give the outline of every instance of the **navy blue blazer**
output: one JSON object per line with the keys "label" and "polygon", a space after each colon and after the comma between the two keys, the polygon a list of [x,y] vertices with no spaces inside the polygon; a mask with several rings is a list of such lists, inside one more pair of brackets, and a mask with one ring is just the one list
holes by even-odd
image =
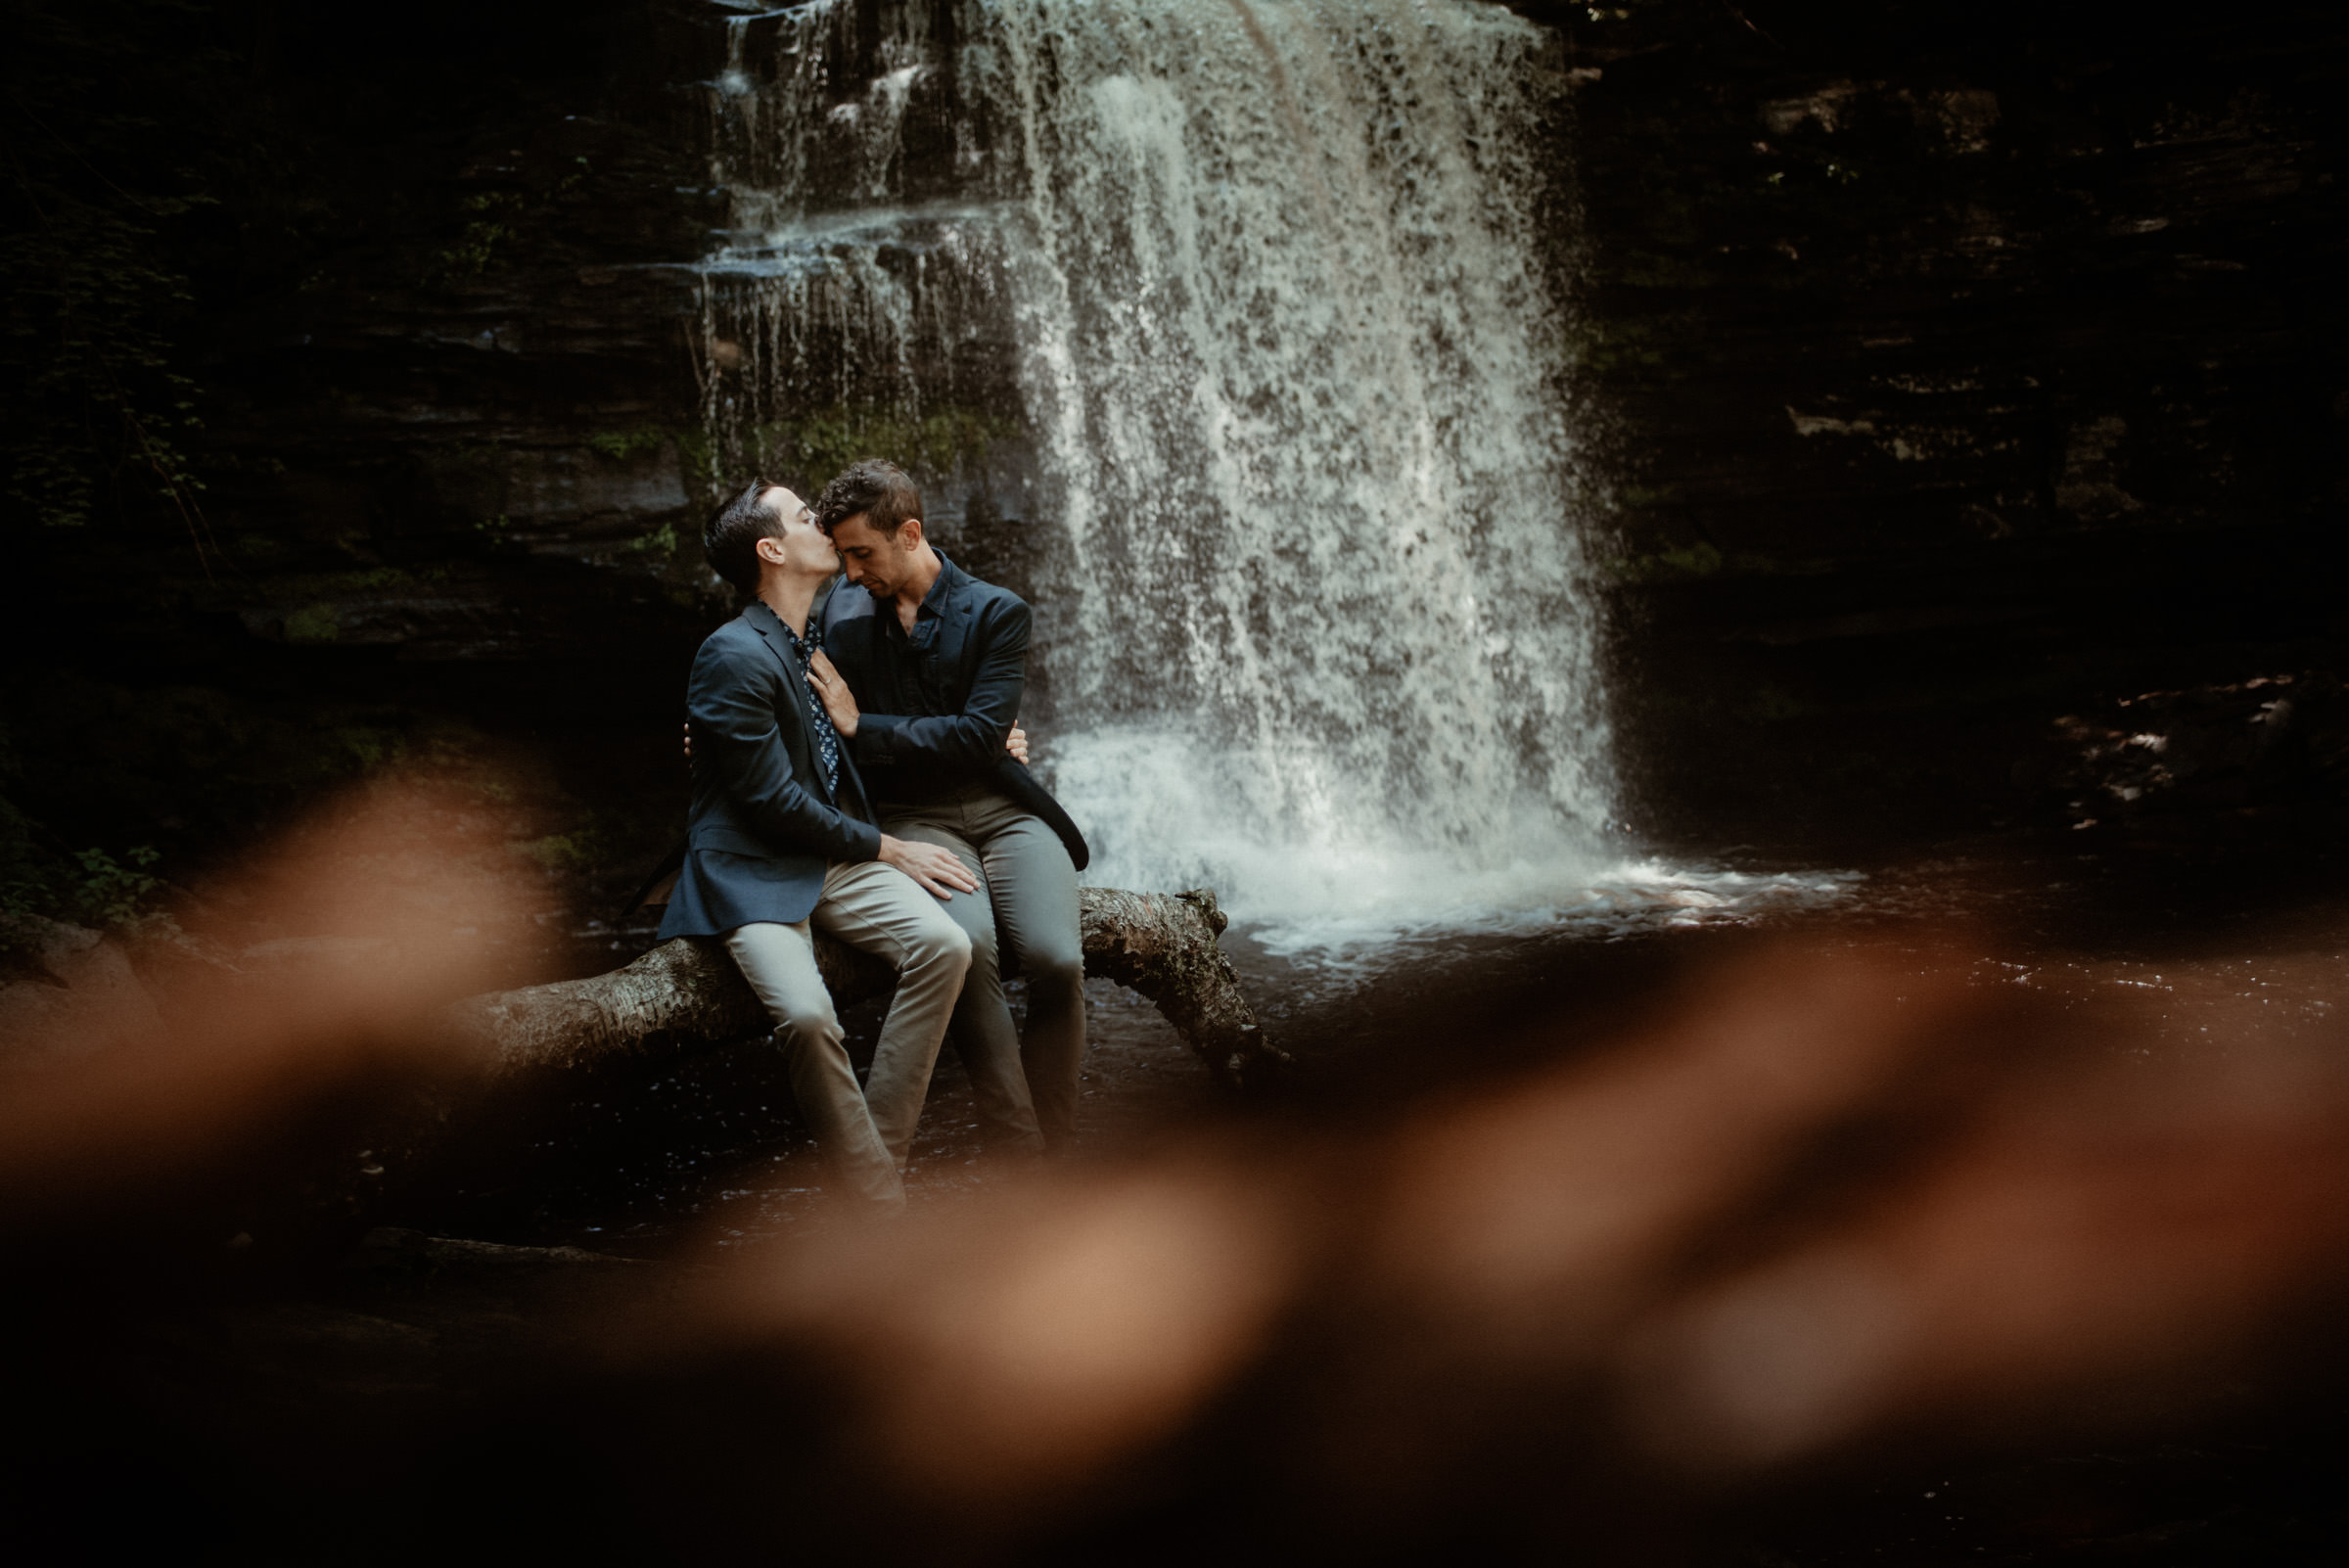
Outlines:
{"label": "navy blue blazer", "polygon": [[956,785],[986,781],[1054,829],[1080,871],[1089,862],[1089,849],[1072,819],[1029,770],[1004,753],[1023,697],[1032,612],[1015,593],[972,576],[941,552],[942,573],[918,609],[914,630],[907,636],[867,589],[844,582],[835,587],[822,611],[826,652],[848,682],[860,710],[857,733],[849,744],[875,801],[919,806]]}
{"label": "navy blue blazer", "polygon": [[815,699],[791,656],[785,628],[765,603],[756,602],[706,639],[693,665],[688,696],[693,747],[693,792],[683,867],[661,925],[659,938],[720,934],[756,922],[797,923],[814,910],[828,864],[876,860],[881,838],[853,760],[844,754],[837,796],[824,786],[808,706]]}

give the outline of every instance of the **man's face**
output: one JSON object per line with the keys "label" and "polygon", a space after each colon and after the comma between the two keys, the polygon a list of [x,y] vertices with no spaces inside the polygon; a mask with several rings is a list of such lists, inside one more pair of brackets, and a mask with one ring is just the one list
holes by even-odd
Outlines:
{"label": "man's face", "polygon": [[912,575],[915,559],[912,544],[917,525],[909,521],[894,533],[883,533],[870,526],[869,514],[859,513],[835,525],[831,537],[849,580],[867,589],[877,598],[890,598]]}
{"label": "man's face", "polygon": [[838,565],[833,543],[816,525],[808,505],[787,488],[777,485],[762,493],[764,503],[783,518],[782,533],[760,540],[760,554],[765,558],[797,574],[829,575]]}

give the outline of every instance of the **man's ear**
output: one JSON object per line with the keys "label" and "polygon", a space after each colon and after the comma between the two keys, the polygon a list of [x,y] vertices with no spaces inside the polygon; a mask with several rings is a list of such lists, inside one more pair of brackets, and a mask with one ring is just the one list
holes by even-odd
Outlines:
{"label": "man's ear", "polygon": [[780,535],[765,535],[758,540],[755,549],[760,560],[777,566],[785,565],[784,543]]}
{"label": "man's ear", "polygon": [[900,526],[899,534],[899,545],[909,553],[919,548],[924,538],[924,524],[919,518],[905,520]]}

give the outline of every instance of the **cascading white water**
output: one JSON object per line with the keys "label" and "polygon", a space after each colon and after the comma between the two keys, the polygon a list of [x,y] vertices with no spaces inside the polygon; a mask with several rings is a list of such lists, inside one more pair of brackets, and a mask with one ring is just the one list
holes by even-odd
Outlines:
{"label": "cascading white water", "polygon": [[1544,33],[1496,5],[1313,1],[1082,6],[1063,0],[1004,0],[966,80],[1008,120],[1013,278],[1030,407],[1068,544],[1056,592],[1056,691],[1072,718],[1058,778],[1099,827],[1114,870],[1149,882],[1212,878],[1244,909],[1292,912],[1392,899],[1421,907],[1512,867],[1575,880],[1610,814],[1591,596],[1585,582],[1573,442],[1555,382],[1565,360],[1558,306],[1549,295],[1537,220],[1543,112],[1556,91]]}
{"label": "cascading white water", "polygon": [[[1040,479],[1036,650],[1058,703],[1050,759],[1056,787],[1096,840],[1100,879],[1144,887],[1213,882],[1239,913],[1297,931],[1586,903],[1608,878],[1612,781],[1582,515],[1589,486],[1565,401],[1566,309],[1549,283],[1573,240],[1541,221],[1563,89],[1548,34],[1484,0],[945,0],[902,9],[864,82],[827,79],[850,6],[842,0],[732,23],[730,66],[713,91],[719,181],[734,191],[740,233],[705,265],[711,421],[721,452],[743,453],[790,402],[879,401],[911,415],[955,395],[953,365],[977,343],[1008,341]],[[955,106],[953,197],[907,205],[906,105],[925,84]],[[830,192],[833,215],[808,217],[807,192]]]}

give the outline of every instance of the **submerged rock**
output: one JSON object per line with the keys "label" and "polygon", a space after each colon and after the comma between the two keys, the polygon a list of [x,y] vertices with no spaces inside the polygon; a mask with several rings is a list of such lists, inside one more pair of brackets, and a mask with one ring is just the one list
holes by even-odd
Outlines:
{"label": "submerged rock", "polygon": [[2074,830],[2121,829],[2135,842],[2173,848],[2245,848],[2257,843],[2312,845],[2338,833],[2349,793],[2349,691],[2325,672],[2298,672],[2144,693],[2058,720],[2054,732],[2066,758],[2050,778]]}
{"label": "submerged rock", "polygon": [[646,1261],[600,1253],[573,1246],[522,1246],[433,1236],[417,1230],[380,1225],[366,1233],[344,1261],[346,1268],[370,1274],[386,1271],[434,1275],[449,1269],[484,1269],[495,1270],[610,1267],[643,1267]]}

